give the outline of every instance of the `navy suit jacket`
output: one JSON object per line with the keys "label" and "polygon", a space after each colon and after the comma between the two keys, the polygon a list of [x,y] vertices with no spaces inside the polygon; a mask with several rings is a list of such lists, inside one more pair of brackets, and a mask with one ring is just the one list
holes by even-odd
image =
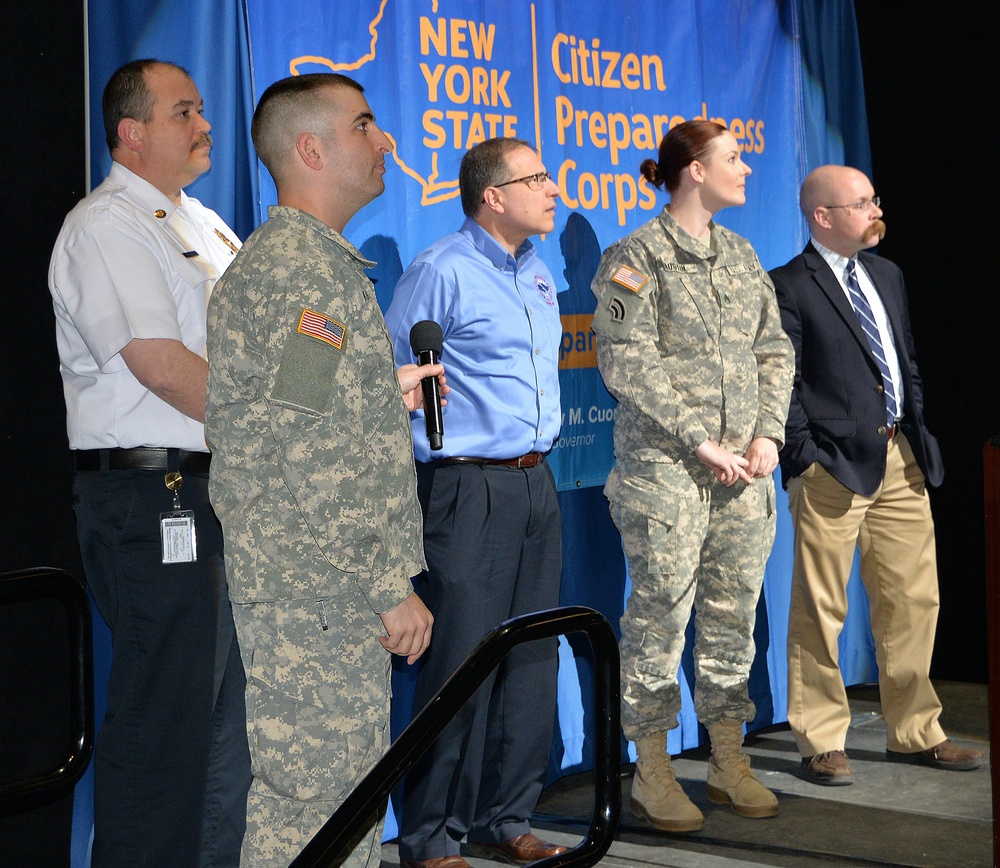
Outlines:
{"label": "navy suit jacket", "polygon": [[[775,287],[783,326],[795,350],[795,378],[780,458],[784,481],[799,474],[816,461],[850,491],[870,496],[883,480],[886,462],[886,437],[884,433],[886,413],[881,376],[857,317],[836,275],[810,242],[802,254],[769,273]],[[924,425],[923,393],[910,326],[903,274],[895,264],[863,251],[858,257],[882,299],[894,337],[903,382],[904,402],[901,426],[913,450],[917,462],[927,481],[936,487],[944,477],[939,445]]]}

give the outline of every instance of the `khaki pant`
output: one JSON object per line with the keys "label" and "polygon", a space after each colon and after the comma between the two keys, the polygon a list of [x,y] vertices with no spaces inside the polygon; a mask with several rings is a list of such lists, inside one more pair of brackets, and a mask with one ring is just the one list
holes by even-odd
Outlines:
{"label": "khaki pant", "polygon": [[851,715],[838,662],[838,639],[848,611],[846,590],[856,546],[861,550],[861,576],[869,599],[883,713],[888,726],[888,749],[909,753],[937,745],[947,738],[937,721],[942,707],[928,677],[939,605],[933,521],[924,479],[905,437],[901,433],[887,443],[887,468],[882,485],[872,496],[859,495],[845,488],[816,463],[788,483],[789,504],[795,529],[793,577],[788,636],[788,719],[803,757],[844,748]]}

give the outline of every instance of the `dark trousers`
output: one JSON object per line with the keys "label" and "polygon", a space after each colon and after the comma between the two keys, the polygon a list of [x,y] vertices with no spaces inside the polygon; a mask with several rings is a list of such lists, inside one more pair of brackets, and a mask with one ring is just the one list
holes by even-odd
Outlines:
{"label": "dark trousers", "polygon": [[95,747],[94,866],[237,866],[245,822],[246,793],[250,779],[244,700],[245,681],[225,582],[221,528],[208,501],[208,476],[185,473],[180,506],[195,511],[197,562],[164,565],[161,558],[160,513],[172,509],[173,495],[165,487],[162,473],[151,471],[77,472],[74,485],[74,501],[83,563],[89,588],[112,634],[113,654],[107,710]]}
{"label": "dark trousers", "polygon": [[[415,688],[414,711],[421,709],[489,630],[513,616],[558,606],[561,567],[561,522],[554,482],[547,463],[526,469],[458,464],[418,464],[418,492],[425,517],[425,552],[429,568],[416,588],[435,618],[432,642],[422,661]],[[406,859],[427,859],[458,853],[462,837],[481,842],[505,841],[530,831],[528,823],[542,789],[550,752],[556,693],[557,641],[549,639],[518,646],[461,710],[405,780],[399,856]]]}

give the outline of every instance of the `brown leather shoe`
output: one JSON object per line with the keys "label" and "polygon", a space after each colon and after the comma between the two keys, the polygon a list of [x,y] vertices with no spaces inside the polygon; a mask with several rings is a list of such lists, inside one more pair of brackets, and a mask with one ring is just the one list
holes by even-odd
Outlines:
{"label": "brown leather shoe", "polygon": [[813,783],[826,786],[845,786],[853,783],[853,774],[845,751],[839,750],[822,753],[801,759],[801,776],[806,780]]}
{"label": "brown leather shoe", "polygon": [[923,764],[937,769],[959,771],[973,770],[979,767],[984,757],[983,751],[964,749],[954,744],[949,738],[937,746],[916,752],[908,753],[886,750],[886,760],[893,762]]}
{"label": "brown leather shoe", "polygon": [[401,860],[400,864],[402,868],[473,868],[464,858],[459,855],[450,855],[450,856],[434,858],[422,860]]}
{"label": "brown leather shoe", "polygon": [[565,852],[567,848],[546,842],[531,833],[527,833],[507,841],[496,843],[468,842],[466,846],[467,854],[474,857],[494,859],[517,865],[525,865],[538,860]]}

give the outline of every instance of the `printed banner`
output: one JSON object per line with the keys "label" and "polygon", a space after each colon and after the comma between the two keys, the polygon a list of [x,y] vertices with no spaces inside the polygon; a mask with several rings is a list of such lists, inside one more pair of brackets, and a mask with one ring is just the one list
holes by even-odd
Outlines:
{"label": "printed banner", "polygon": [[[384,193],[349,224],[345,235],[379,265],[372,272],[380,304],[386,308],[401,272],[420,251],[461,224],[457,170],[464,151],[488,137],[513,135],[534,143],[561,190],[555,232],[535,241],[557,280],[564,333],[559,357],[563,412],[561,435],[550,459],[560,491],[603,484],[613,461],[612,432],[616,404],[600,380],[590,325],[596,304],[589,287],[603,249],[656,215],[668,199],[641,179],[639,164],[656,156],[660,139],[672,126],[691,118],[715,119],[733,131],[753,172],[748,184],[748,205],[720,213],[719,222],[751,239],[766,268],[784,263],[805,243],[796,204],[800,172],[796,85],[797,53],[779,4],[707,0],[666,6],[661,2],[602,3],[579,0],[541,4],[520,0],[344,0],[334,4],[285,0],[281,4],[247,0],[255,101],[270,83],[287,75],[336,70],[360,81],[379,123],[395,146]],[[261,220],[275,197],[272,181],[261,167]]]}

